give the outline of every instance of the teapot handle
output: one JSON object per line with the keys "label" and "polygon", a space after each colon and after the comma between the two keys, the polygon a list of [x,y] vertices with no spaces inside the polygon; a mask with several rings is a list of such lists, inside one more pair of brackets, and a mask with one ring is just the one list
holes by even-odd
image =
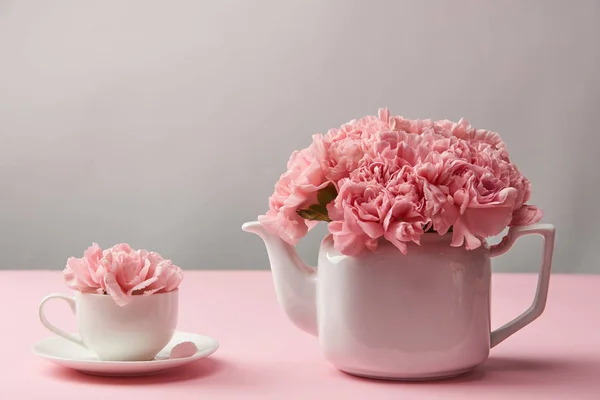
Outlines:
{"label": "teapot handle", "polygon": [[491,340],[490,347],[494,347],[533,321],[541,315],[545,308],[547,300],[553,253],[555,234],[555,227],[550,224],[535,224],[527,226],[511,227],[508,233],[499,244],[490,247],[490,256],[493,257],[501,255],[507,252],[519,237],[531,234],[538,234],[544,237],[542,260],[541,267],[538,278],[537,289],[533,303],[526,311],[516,318],[491,333]]}

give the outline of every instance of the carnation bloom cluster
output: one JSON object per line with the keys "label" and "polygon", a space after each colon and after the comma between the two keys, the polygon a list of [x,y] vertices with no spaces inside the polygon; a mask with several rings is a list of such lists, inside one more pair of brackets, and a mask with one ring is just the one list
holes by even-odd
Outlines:
{"label": "carnation bloom cluster", "polygon": [[69,257],[63,275],[66,284],[72,289],[84,293],[93,293],[110,295],[118,306],[124,306],[129,304],[135,295],[150,295],[156,293],[169,292],[177,289],[182,279],[182,270],[155,252],[144,250],[134,250],[128,244],[122,243],[107,249],[103,250],[95,242],[84,253],[82,258]]}
{"label": "carnation bloom cluster", "polygon": [[408,242],[418,243],[423,234],[451,235],[451,246],[465,246],[468,250],[480,247],[486,238],[499,234],[508,226],[526,225],[538,222],[542,217],[542,211],[527,203],[531,194],[531,184],[510,160],[505,144],[497,133],[474,128],[463,119],[457,121],[408,120],[400,116],[391,116],[388,109],[380,109],[377,116],[366,116],[330,130],[325,134],[315,134],[309,147],[292,153],[285,173],[281,175],[270,198],[268,211],[259,217],[260,225],[293,245],[320,221],[327,221],[335,246],[343,255],[354,256],[363,251],[374,251],[382,240],[388,240],[406,255]]}

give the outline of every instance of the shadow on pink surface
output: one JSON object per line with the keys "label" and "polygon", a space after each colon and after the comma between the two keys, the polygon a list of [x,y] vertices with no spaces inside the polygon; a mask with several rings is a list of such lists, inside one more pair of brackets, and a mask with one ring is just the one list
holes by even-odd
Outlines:
{"label": "shadow on pink surface", "polygon": [[[511,390],[517,387],[525,389],[545,388],[549,390],[589,385],[597,380],[597,373],[600,369],[600,360],[586,359],[575,360],[564,358],[542,358],[490,357],[487,361],[469,373],[451,379],[428,381],[391,381],[370,379],[352,376],[330,367],[331,374],[326,370],[312,371],[330,384],[339,385],[409,385],[413,388],[435,386],[459,387],[466,386],[494,388],[494,390]],[[293,367],[283,364],[276,366],[268,365],[236,363],[214,357],[210,357],[157,375],[134,377],[105,377],[88,375],[71,369],[49,365],[42,370],[42,374],[53,380],[61,380],[76,384],[117,385],[130,385],[175,384],[184,382],[203,381],[207,384],[222,387],[285,385],[300,383]]]}
{"label": "shadow on pink surface", "polygon": [[133,377],[113,377],[89,375],[72,369],[52,365],[48,365],[44,372],[45,375],[51,378],[71,381],[84,384],[139,385],[158,384],[162,384],[189,381],[206,379],[218,374],[235,374],[235,368],[229,363],[217,358],[206,358],[159,374]]}
{"label": "shadow on pink surface", "polygon": [[491,386],[500,385],[516,386],[520,385],[529,386],[542,384],[552,386],[573,385],[579,383],[589,383],[591,379],[596,379],[598,370],[600,370],[600,360],[594,360],[584,359],[577,361],[570,359],[553,358],[536,359],[505,357],[490,357],[485,362],[469,372],[454,378],[438,380],[411,381],[375,380],[349,375],[340,371],[338,372],[352,380],[369,382],[374,384],[449,385],[464,384],[487,385]]}

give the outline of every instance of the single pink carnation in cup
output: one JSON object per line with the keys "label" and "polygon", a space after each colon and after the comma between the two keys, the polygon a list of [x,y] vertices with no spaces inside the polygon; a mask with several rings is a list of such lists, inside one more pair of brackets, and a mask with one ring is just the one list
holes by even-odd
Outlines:
{"label": "single pink carnation in cup", "polygon": [[144,250],[134,250],[127,244],[119,244],[103,251],[95,242],[84,254],[83,258],[70,257],[63,272],[64,280],[71,289],[84,293],[94,293],[110,295],[118,306],[125,306],[137,295],[150,295],[155,293],[168,292],[177,289],[183,277],[181,268],[172,264],[171,260],[166,260],[157,253]]}

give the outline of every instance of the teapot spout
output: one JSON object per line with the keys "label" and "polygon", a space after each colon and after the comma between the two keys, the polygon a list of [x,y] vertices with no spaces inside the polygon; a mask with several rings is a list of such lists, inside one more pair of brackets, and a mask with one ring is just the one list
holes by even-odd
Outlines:
{"label": "teapot spout", "polygon": [[275,289],[278,301],[291,321],[300,329],[314,336],[318,335],[316,311],[316,269],[306,264],[300,259],[294,246],[286,242],[276,235],[266,230],[258,221],[242,224],[242,230],[256,234],[262,238],[266,247],[271,267]]}

